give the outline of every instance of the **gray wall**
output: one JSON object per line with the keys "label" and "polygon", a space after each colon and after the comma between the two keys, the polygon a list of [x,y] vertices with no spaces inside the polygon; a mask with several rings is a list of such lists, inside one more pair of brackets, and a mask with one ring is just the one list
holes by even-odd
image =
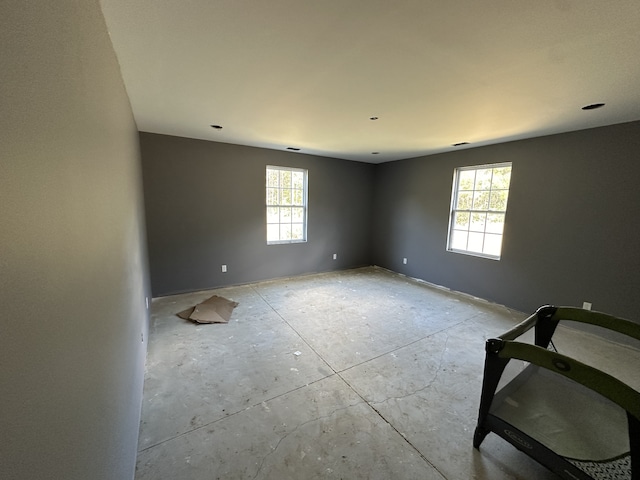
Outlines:
{"label": "gray wall", "polygon": [[[545,303],[582,306],[582,301],[591,301],[595,309],[634,319],[640,319],[640,245],[640,121],[619,125],[459,151],[379,165],[376,171],[373,262],[386,268],[528,312]],[[446,245],[453,172],[454,167],[502,162],[513,161],[512,181],[507,213],[502,256],[500,261],[447,252]],[[402,257],[408,257],[408,265],[402,265]]]}
{"label": "gray wall", "polygon": [[[152,291],[155,296],[286,276],[368,265],[371,259],[370,242],[371,211],[374,165],[279,151],[145,133],[140,133]],[[299,244],[267,245],[265,219],[265,168],[268,164],[308,169],[309,201],[308,226],[308,242]],[[228,273],[221,273],[221,264],[228,265]],[[338,254],[337,260],[332,259],[333,252]]]}
{"label": "gray wall", "polygon": [[0,3],[0,288],[0,479],[133,479],[142,393],[145,346],[140,337],[146,330],[146,268],[138,141],[135,124],[98,1],[58,0],[54,2],[5,0]]}

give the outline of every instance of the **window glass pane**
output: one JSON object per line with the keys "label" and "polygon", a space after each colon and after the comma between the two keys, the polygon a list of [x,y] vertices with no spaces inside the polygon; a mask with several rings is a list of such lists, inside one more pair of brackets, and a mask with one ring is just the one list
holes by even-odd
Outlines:
{"label": "window glass pane", "polygon": [[282,189],[280,192],[280,199],[281,205],[291,205],[292,203],[292,191],[289,189]]}
{"label": "window glass pane", "polygon": [[458,172],[458,180],[459,190],[473,190],[475,182],[475,170],[462,170]]}
{"label": "window glass pane", "polygon": [[267,224],[267,243],[286,243],[294,241],[306,241],[307,199],[307,170],[282,167],[275,167],[271,166],[266,168],[266,186],[267,208],[266,214]]}
{"label": "window glass pane", "polygon": [[502,167],[498,168],[493,168],[493,176],[492,187],[495,189],[508,189],[510,185],[511,167]]}
{"label": "window glass pane", "polygon": [[279,233],[280,229],[279,224],[268,224],[267,227],[267,241],[271,242],[278,241],[279,239]]}
{"label": "window glass pane", "polygon": [[452,197],[454,202],[450,218],[450,232],[447,249],[466,252],[499,259],[506,214],[512,168],[510,163],[501,164],[462,168],[455,171]]}
{"label": "window glass pane", "polygon": [[304,209],[300,207],[296,207],[292,208],[292,222],[297,223],[302,223],[304,219]]}
{"label": "window glass pane", "polygon": [[281,170],[280,173],[280,187],[283,188],[291,188],[291,180],[292,172],[289,170]]}
{"label": "window glass pane", "polygon": [[504,226],[504,220],[505,214],[489,213],[487,215],[486,232],[489,233],[502,234]]}
{"label": "window glass pane", "polygon": [[281,208],[280,209],[280,223],[291,223],[291,208],[283,207]]}
{"label": "window glass pane", "polygon": [[463,210],[467,210],[471,209],[472,204],[473,192],[459,192],[457,200],[456,209]]}
{"label": "window glass pane", "polygon": [[467,230],[469,227],[470,214],[467,212],[459,212],[455,213],[455,219],[454,228],[457,229],[463,229]]}
{"label": "window glass pane", "polygon": [[489,201],[490,191],[477,191],[474,193],[473,204],[473,210],[487,210],[489,205]]}
{"label": "window glass pane", "polygon": [[486,215],[485,213],[475,213],[474,211],[471,215],[470,231],[480,232],[484,232],[485,227]]}
{"label": "window glass pane", "polygon": [[304,183],[304,176],[303,172],[301,172],[295,171],[297,172],[292,172],[292,188],[299,189],[303,189]]}
{"label": "window glass pane", "polygon": [[277,207],[268,207],[267,210],[267,223],[277,223],[279,220],[279,208]]}
{"label": "window glass pane", "polygon": [[289,224],[280,224],[280,240],[291,240],[291,225]]}
{"label": "window glass pane", "polygon": [[266,201],[267,205],[278,205],[278,189],[274,188],[267,188],[267,197]]}
{"label": "window glass pane", "polygon": [[480,169],[476,171],[475,190],[489,190],[491,187],[492,169]]}
{"label": "window glass pane", "polygon": [[502,235],[486,234],[484,241],[484,246],[483,253],[490,255],[499,256],[501,252]]}
{"label": "window glass pane", "polygon": [[490,197],[489,205],[488,209],[491,210],[506,211],[506,207],[508,198],[508,190],[492,190]]}
{"label": "window glass pane", "polygon": [[269,169],[267,169],[267,186],[276,187],[278,186],[279,175],[277,170]]}
{"label": "window glass pane", "polygon": [[476,232],[470,232],[469,234],[468,241],[467,250],[480,253],[483,251],[483,246],[484,234]]}
{"label": "window glass pane", "polygon": [[293,224],[292,227],[292,239],[297,240],[302,240],[303,238],[303,225],[301,224]]}
{"label": "window glass pane", "polygon": [[453,230],[451,234],[451,248],[461,250],[467,250],[467,244],[468,232],[465,231]]}

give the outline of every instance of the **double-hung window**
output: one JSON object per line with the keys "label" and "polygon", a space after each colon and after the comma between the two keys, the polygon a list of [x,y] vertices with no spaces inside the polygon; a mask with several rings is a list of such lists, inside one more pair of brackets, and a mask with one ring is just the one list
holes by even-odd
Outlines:
{"label": "double-hung window", "polygon": [[450,251],[475,255],[495,259],[500,258],[512,167],[510,162],[490,165],[457,168],[454,172],[454,177],[447,249]]}
{"label": "double-hung window", "polygon": [[307,236],[307,170],[294,168],[267,166],[266,171],[266,210],[267,244],[276,244],[306,242]]}

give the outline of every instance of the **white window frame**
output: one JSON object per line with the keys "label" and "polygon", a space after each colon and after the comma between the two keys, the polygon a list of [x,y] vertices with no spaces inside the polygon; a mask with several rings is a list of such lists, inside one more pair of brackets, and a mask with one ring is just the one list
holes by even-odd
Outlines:
{"label": "white window frame", "polygon": [[[265,189],[266,207],[265,211],[266,217],[266,231],[267,245],[302,243],[307,242],[308,195],[308,170],[299,168],[276,166],[267,164],[266,168]],[[277,186],[269,185],[269,170],[281,172],[285,171],[303,173],[302,202],[296,202],[294,192],[301,189],[296,188],[292,185],[288,187],[280,184],[282,176],[278,174],[279,182]],[[286,225],[290,226],[292,230],[294,225],[302,225],[302,238],[291,239],[282,239],[283,233],[286,229]],[[295,208],[303,208],[302,222],[294,222],[293,214],[288,215],[290,220],[287,223],[283,210]],[[269,234],[270,226],[278,225],[279,231],[278,240],[269,240]],[[291,191],[291,204],[284,201],[282,193],[285,189]],[[270,189],[278,189],[277,201],[273,201],[273,196],[270,200]],[[269,213],[278,208],[278,222],[273,221],[273,216]]]}
{"label": "white window frame", "polygon": [[[510,187],[510,181],[506,188],[494,188],[492,170],[491,183],[487,208],[473,209],[476,193],[488,191],[476,189],[475,176],[473,190],[463,190],[464,193],[472,193],[471,209],[457,209],[460,191],[459,181],[461,172],[502,168],[509,167],[513,171],[512,162],[481,165],[454,168],[454,172],[447,242],[447,251],[497,260],[501,258],[508,199]],[[457,248],[453,246],[454,240],[454,231],[463,233],[465,229],[456,228],[455,218],[457,213],[469,213],[469,222],[466,229],[466,248]],[[488,215],[503,215],[502,230],[499,234],[494,232],[487,232],[487,221]],[[503,209],[491,208],[491,195],[492,191],[507,191],[507,197]],[[488,238],[494,238],[500,236],[499,255],[484,252]],[[482,234],[482,251],[469,249],[469,240],[471,232],[478,238],[478,234]],[[482,228],[472,226],[471,218],[475,214],[484,215],[485,220]]]}

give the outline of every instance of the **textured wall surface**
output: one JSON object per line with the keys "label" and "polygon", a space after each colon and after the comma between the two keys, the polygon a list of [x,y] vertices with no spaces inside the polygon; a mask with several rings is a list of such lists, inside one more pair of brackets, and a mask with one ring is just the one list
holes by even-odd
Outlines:
{"label": "textured wall surface", "polygon": [[147,321],[145,303],[147,268],[137,130],[98,1],[61,0],[52,2],[6,0],[0,3],[0,169],[0,434],[0,479],[23,479],[108,480],[134,478],[143,379]]}

